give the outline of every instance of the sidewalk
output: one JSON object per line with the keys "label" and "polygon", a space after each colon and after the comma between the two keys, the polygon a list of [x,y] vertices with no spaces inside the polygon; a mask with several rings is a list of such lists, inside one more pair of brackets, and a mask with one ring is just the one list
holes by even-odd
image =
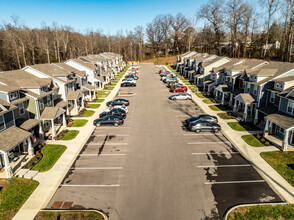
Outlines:
{"label": "sidewalk", "polygon": [[56,163],[50,170],[46,172],[42,172],[38,173],[34,179],[38,181],[39,185],[36,189],[13,218],[15,220],[20,220],[33,219],[37,213],[47,205],[57,189],[61,183],[64,177],[86,142],[94,130],[93,121],[98,118],[100,113],[102,113],[105,108],[107,108],[106,103],[114,98],[117,94],[120,88],[120,84],[123,78],[123,76],[115,87],[102,103],[100,107],[96,109],[90,109],[95,111],[94,115],[90,117],[84,117],[81,119],[86,119],[88,120],[87,124],[83,127],[78,128],[74,128],[74,130],[78,130],[80,131],[76,138],[72,140],[66,141],[54,141],[50,140],[45,142],[52,144],[59,144],[64,145],[68,148],[66,150],[59,159]]}
{"label": "sidewalk", "polygon": [[[279,149],[270,146],[261,148],[253,147],[248,144],[240,137],[245,134],[250,134],[250,132],[241,132],[231,129],[226,120],[221,119],[216,114],[221,112],[213,111],[208,107],[209,105],[204,103],[201,98],[200,98],[188,88],[188,91],[192,94],[192,99],[202,110],[208,114],[218,117],[219,123],[222,128],[222,132],[225,136],[234,146],[252,165],[257,171],[266,181],[273,189],[277,194],[281,196],[286,202],[290,203],[294,203],[294,188],[277,172],[260,156],[260,152],[274,151],[278,151]],[[184,84],[179,77],[178,79],[180,83]],[[168,67],[164,66],[166,70],[170,71]]]}

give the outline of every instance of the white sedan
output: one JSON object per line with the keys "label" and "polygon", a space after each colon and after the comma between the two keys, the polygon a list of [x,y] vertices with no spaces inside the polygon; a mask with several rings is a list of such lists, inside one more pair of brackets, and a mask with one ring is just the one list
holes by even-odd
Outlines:
{"label": "white sedan", "polygon": [[104,112],[108,112],[112,110],[113,109],[121,109],[125,111],[127,114],[128,112],[128,108],[124,106],[118,105],[116,106],[110,107],[104,110]]}
{"label": "white sedan", "polygon": [[190,94],[186,93],[178,93],[180,94],[173,95],[169,97],[169,99],[174,100],[191,100],[192,99]]}

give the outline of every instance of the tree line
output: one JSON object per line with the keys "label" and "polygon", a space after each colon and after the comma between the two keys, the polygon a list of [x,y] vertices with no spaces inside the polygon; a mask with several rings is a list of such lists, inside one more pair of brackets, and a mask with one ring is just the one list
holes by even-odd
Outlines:
{"label": "tree line", "polygon": [[285,61],[292,62],[293,58],[294,0],[264,0],[252,1],[255,5],[245,0],[209,0],[198,8],[193,18],[189,18],[180,13],[175,15],[167,14],[158,15],[144,27],[138,26],[131,30],[120,31],[112,35],[105,35],[102,30],[88,30],[84,34],[77,32],[70,26],[61,26],[56,23],[49,25],[44,23],[38,28],[28,28],[17,16],[12,16],[10,22],[4,22],[0,28],[0,70],[7,70],[18,69],[28,65],[43,63],[61,62],[73,58],[89,54],[95,54],[107,51],[123,54],[125,60],[143,60],[147,58],[180,54],[187,51],[194,50],[222,56],[265,59]]}

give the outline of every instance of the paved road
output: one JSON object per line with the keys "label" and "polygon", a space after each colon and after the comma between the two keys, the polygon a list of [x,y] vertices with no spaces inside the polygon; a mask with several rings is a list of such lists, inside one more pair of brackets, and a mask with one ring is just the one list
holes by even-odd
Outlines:
{"label": "paved road", "polygon": [[122,91],[135,92],[135,96],[128,97],[131,103],[125,124],[121,127],[100,127],[96,129],[61,185],[48,205],[49,209],[56,201],[73,202],[72,208],[92,208],[102,210],[109,214],[110,219],[127,220],[165,220],[220,219],[226,209],[236,204],[262,202],[273,202],[280,201],[279,198],[248,163],[245,159],[236,152],[222,134],[203,133],[199,134],[191,133],[184,129],[181,121],[190,116],[200,114],[200,109],[190,101],[169,101],[167,98],[170,94],[159,78],[154,65],[144,64],[141,69],[140,77],[136,88],[121,88]]}

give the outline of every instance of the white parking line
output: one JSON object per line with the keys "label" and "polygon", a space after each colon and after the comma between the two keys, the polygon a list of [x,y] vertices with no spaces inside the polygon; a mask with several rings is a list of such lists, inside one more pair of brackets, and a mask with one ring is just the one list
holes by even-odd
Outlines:
{"label": "white parking line", "polygon": [[129,134],[95,134],[90,136],[99,137],[108,136],[106,135],[110,136],[114,136],[119,137],[129,136]]}
{"label": "white parking line", "polygon": [[208,185],[219,184],[231,184],[246,183],[258,183],[265,182],[265,180],[249,180],[245,181],[234,181],[218,182],[205,182],[204,184]]}
{"label": "white parking line", "polygon": [[183,136],[197,136],[201,135],[201,136],[216,135],[222,135],[222,133],[191,133],[189,134],[183,134]]}
{"label": "white parking line", "polygon": [[108,142],[104,143],[102,142],[98,142],[96,143],[89,143],[86,145],[103,145],[101,144],[108,145],[114,145],[119,146],[124,145],[128,145],[128,143],[112,143]]}
{"label": "white parking line", "polygon": [[183,118],[187,118],[191,116],[188,115],[184,116],[186,115],[179,115],[176,117]]}
{"label": "white parking line", "polygon": [[100,154],[96,153],[98,154],[79,154],[79,156],[124,156],[127,154]]}
{"label": "white parking line", "polygon": [[117,184],[111,184],[95,185],[82,185],[66,184],[62,184],[59,186],[72,187],[118,187],[121,185]]}
{"label": "white parking line", "polygon": [[96,129],[105,129],[109,128],[113,129],[120,128],[129,128],[131,127],[127,127],[119,126],[118,127],[112,126],[103,126],[101,127],[96,127]]}
{"label": "white parking line", "polygon": [[241,154],[238,152],[219,152],[213,153],[207,152],[209,153],[192,153],[192,155],[205,155],[209,154],[213,155],[224,154]]}
{"label": "white parking line", "polygon": [[73,167],[69,169],[73,170],[121,170],[124,168],[122,167]]}
{"label": "white parking line", "polygon": [[228,141],[219,141],[217,142],[189,142],[186,144],[191,145],[206,144],[216,144],[227,143],[231,143]]}
{"label": "white parking line", "polygon": [[220,168],[235,167],[249,167],[252,165],[248,164],[243,164],[239,165],[213,165],[199,166],[196,167],[200,168]]}

